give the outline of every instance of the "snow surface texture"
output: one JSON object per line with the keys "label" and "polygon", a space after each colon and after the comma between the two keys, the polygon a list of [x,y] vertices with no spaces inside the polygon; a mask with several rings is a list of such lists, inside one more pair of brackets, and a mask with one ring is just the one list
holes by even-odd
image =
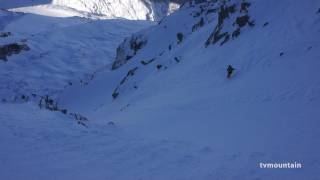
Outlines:
{"label": "snow surface texture", "polygon": [[[4,22],[5,26],[2,30],[4,32],[11,32],[13,35],[5,38],[0,38],[0,45],[3,45],[18,42],[23,42],[29,46],[30,50],[19,54],[10,56],[7,62],[0,60],[0,73],[1,77],[6,77],[0,79],[0,98],[7,101],[15,100],[23,95],[30,96],[31,94],[46,95],[54,95],[73,83],[85,82],[87,79],[91,78],[91,74],[98,69],[103,68],[111,63],[115,56],[115,49],[122,40],[125,37],[132,33],[152,24],[151,22],[120,20],[105,20],[97,21],[75,17],[65,18],[61,18],[42,16],[31,14],[20,14],[18,18],[16,14],[7,12],[6,16],[0,16],[0,22]],[[11,21],[6,21],[9,19],[15,19]]]}
{"label": "snow surface texture", "polygon": [[63,17],[78,16],[83,17],[104,19],[115,18],[122,18],[136,20],[151,20],[158,21],[171,13],[175,10],[179,8],[179,4],[165,0],[160,1],[158,0],[91,0],[52,0],[52,2],[48,2],[44,0],[30,1],[25,1],[25,5],[20,1],[21,6],[17,7],[15,2],[8,3],[8,0],[2,0],[3,2],[0,1],[0,7],[8,8],[13,7],[11,11],[33,13],[42,15],[58,17]]}
{"label": "snow surface texture", "polygon": [[[75,124],[73,120],[62,114],[41,110],[31,101],[19,104],[11,103],[0,103],[0,179],[124,179],[173,179],[177,180],[248,179],[282,179],[286,180],[303,179],[320,179],[320,146],[319,142],[320,132],[320,77],[318,72],[320,53],[320,1],[310,0],[303,3],[290,0],[249,1],[249,6],[243,5],[243,0],[233,0],[226,3],[213,3],[187,4],[183,7],[156,25],[127,37],[120,45],[116,54],[116,46],[112,46],[116,66],[100,69],[86,84],[74,83],[57,95],[58,105],[73,112],[80,112],[89,119],[87,128]],[[303,169],[259,169],[259,162],[299,162],[303,164]],[[72,39],[71,32],[77,32],[82,25],[73,20],[78,26],[69,31],[60,29],[50,29],[52,33],[66,34],[62,40]],[[30,44],[32,50],[8,57],[8,63],[24,57],[34,49]],[[236,69],[230,80],[226,78],[226,68],[229,63]],[[92,44],[104,42],[107,29],[96,34],[102,41],[93,41]],[[42,33],[52,26],[38,26]],[[57,43],[53,36],[47,44]],[[60,56],[59,52],[48,57]],[[62,73],[61,77],[70,77]],[[12,22],[19,22],[21,18]]]}

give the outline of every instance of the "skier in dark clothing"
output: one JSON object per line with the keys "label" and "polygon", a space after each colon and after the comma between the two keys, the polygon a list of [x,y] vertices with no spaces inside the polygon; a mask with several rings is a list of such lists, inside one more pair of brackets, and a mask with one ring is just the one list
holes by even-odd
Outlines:
{"label": "skier in dark clothing", "polygon": [[227,78],[230,78],[232,74],[235,69],[230,65],[228,65],[227,72]]}

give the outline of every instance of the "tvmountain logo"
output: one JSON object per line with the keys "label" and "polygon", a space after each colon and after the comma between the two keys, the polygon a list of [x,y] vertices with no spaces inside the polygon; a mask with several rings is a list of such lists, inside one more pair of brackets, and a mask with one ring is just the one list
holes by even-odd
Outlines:
{"label": "tvmountain logo", "polygon": [[266,169],[264,168],[269,169],[300,169],[302,168],[302,164],[300,163],[295,162],[291,163],[293,162],[281,163],[264,163],[260,162],[259,165],[259,167],[262,169]]}

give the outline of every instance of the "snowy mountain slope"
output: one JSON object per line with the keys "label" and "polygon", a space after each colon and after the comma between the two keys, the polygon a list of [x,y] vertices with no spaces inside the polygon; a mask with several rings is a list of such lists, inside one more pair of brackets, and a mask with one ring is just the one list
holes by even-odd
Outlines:
{"label": "snowy mountain slope", "polygon": [[7,0],[3,0],[3,2],[0,2],[0,7],[5,8],[10,8],[10,4],[12,4],[11,11],[21,12],[32,13],[43,15],[59,17],[63,17],[78,16],[82,17],[109,18],[122,18],[136,20],[153,20],[158,21],[164,17],[171,13],[175,10],[179,8],[179,4],[165,0],[161,1],[157,0],[156,1],[152,0],[95,0],[86,1],[88,0],[54,0],[51,2],[44,3],[47,1],[40,0],[32,2],[26,1],[24,5],[21,1],[19,8],[16,3]]}
{"label": "snowy mountain slope", "polygon": [[[109,65],[101,68],[90,81],[83,84],[74,83],[63,90],[62,94],[57,94],[58,105],[72,112],[79,112],[89,118],[88,127],[78,126],[73,120],[62,114],[38,109],[38,102],[17,103],[0,103],[0,179],[113,179],[131,179],[135,180],[148,179],[201,180],[224,179],[238,180],[243,179],[319,179],[319,136],[320,79],[318,74],[320,41],[319,36],[320,22],[319,1],[313,0],[303,2],[285,0],[281,1],[232,0],[225,3],[211,3],[187,4],[180,10],[167,17],[160,24],[130,35],[128,34],[148,25],[142,22],[120,21],[91,21],[79,18],[51,18],[40,20],[38,16],[24,16],[17,21],[13,21],[6,27],[17,31],[11,36],[1,39],[1,43],[19,40],[24,37],[31,37],[26,43],[30,47],[30,51],[10,56],[7,63],[13,63],[30,55],[36,47],[40,50],[56,50],[46,57],[52,58],[52,63],[61,62],[69,57],[82,59],[74,48],[85,46],[80,52],[85,51],[91,59],[107,56],[106,60],[115,60],[113,68]],[[261,169],[258,163],[302,163],[302,169]],[[31,78],[23,73],[31,83],[39,84],[69,77],[70,75],[51,70],[51,63],[48,70],[55,77],[45,76],[45,80]],[[46,68],[25,68],[13,75],[19,77],[19,72],[27,71],[46,74]],[[97,56],[93,54],[109,40],[114,38],[115,43],[111,45]],[[237,69],[230,79],[226,79],[226,68],[229,63]],[[77,69],[78,65],[67,62],[57,68],[68,68]],[[119,47],[116,54],[116,42],[122,41],[116,36],[127,37]],[[93,64],[84,64],[81,71],[88,72],[87,66],[93,67]],[[16,30],[31,23],[26,30]],[[125,31],[118,36],[119,28]],[[14,68],[3,69],[9,72]],[[32,39],[33,30],[37,32]]]}
{"label": "snowy mountain slope", "polygon": [[48,4],[52,2],[52,0],[0,0],[0,9],[4,9],[17,8],[21,7],[34,6]]}
{"label": "snowy mountain slope", "polygon": [[[320,6],[319,1],[309,1],[303,4],[291,1],[246,1],[250,4],[245,4],[241,1],[231,1],[226,4],[207,3],[187,5],[179,11],[164,19],[159,25],[138,33],[127,39],[119,46],[116,67],[112,70],[99,73],[96,78],[85,87],[73,87],[66,90],[60,98],[60,104],[67,108],[82,112],[94,122],[104,124],[112,120],[129,136],[153,139],[165,139],[213,146],[216,150],[216,154],[237,153],[244,155],[237,160],[238,165],[252,157],[254,162],[242,165],[249,169],[222,172],[214,177],[225,179],[235,179],[245,173],[254,172],[244,178],[277,179],[318,179],[320,174],[315,173],[319,162],[317,137],[319,137],[319,127],[320,81],[318,73],[320,43],[319,38],[320,16],[317,12]],[[274,162],[301,161],[306,168],[301,171],[293,171],[289,174],[271,171],[267,174],[260,174],[258,164],[263,161]],[[237,69],[231,79],[226,79],[226,68],[229,63]],[[260,156],[253,157],[255,153],[264,155],[266,159]],[[207,171],[199,174],[211,174]]]}
{"label": "snowy mountain slope", "polygon": [[5,26],[13,20],[18,18],[23,14],[21,13],[13,13],[9,11],[0,9],[0,30],[2,31]]}
{"label": "snowy mountain slope", "polygon": [[[0,45],[6,45],[14,43],[22,43],[28,45],[30,51],[24,51],[19,54],[8,56],[6,61],[0,58],[0,73],[3,78],[0,79],[0,98],[5,101],[19,100],[21,96],[32,97],[32,94],[43,95],[54,95],[73,83],[79,83],[91,77],[91,74],[98,69],[110,64],[115,55],[114,49],[124,37],[140,29],[148,26],[153,23],[139,21],[117,20],[91,21],[91,20],[74,17],[70,18],[58,18],[42,16],[30,14],[25,14],[8,22],[4,25],[3,32],[10,32],[12,36],[0,38]],[[16,16],[14,12],[12,15],[0,17],[0,22],[8,20],[12,16]]]}
{"label": "snowy mountain slope", "polygon": [[10,11],[16,12],[20,12],[34,14],[45,16],[56,17],[74,17],[74,16],[86,18],[91,19],[109,19],[111,18],[103,15],[101,15],[93,14],[88,12],[80,11],[72,8],[60,6],[58,5],[47,4],[49,5],[44,5],[30,6],[19,8],[10,9]]}
{"label": "snowy mountain slope", "polygon": [[[0,127],[0,175],[1,179],[18,179],[35,180],[46,179],[50,180],[57,179],[67,179],[74,178],[82,180],[89,179],[99,180],[104,179],[208,179],[219,177],[226,171],[232,170],[237,167],[214,162],[225,162],[234,163],[243,155],[237,154],[230,154],[226,153],[224,157],[217,156],[214,149],[209,146],[195,146],[191,144],[179,141],[165,140],[150,140],[127,136],[127,134],[122,133],[121,127],[109,125],[91,125],[90,128],[82,128],[78,126],[64,116],[60,114],[47,111],[41,111],[31,103],[25,103],[23,104],[0,104],[0,118],[1,116]],[[242,177],[251,177],[250,174],[244,173]],[[252,156],[265,156],[257,153]],[[290,175],[290,171],[285,173]],[[210,171],[210,174],[204,173]]]}

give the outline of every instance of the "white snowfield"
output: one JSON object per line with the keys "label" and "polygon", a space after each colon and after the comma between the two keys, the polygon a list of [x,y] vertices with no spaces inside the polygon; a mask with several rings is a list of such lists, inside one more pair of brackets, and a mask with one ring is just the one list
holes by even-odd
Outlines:
{"label": "white snowfield", "polygon": [[[88,118],[87,127],[76,124],[74,119],[61,113],[38,108],[38,101],[19,102],[0,102],[0,179],[25,180],[57,179],[62,180],[76,179],[85,180],[217,180],[283,180],[320,179],[320,118],[320,80],[319,76],[320,58],[320,0],[311,0],[302,2],[287,0],[278,1],[232,0],[225,3],[206,2],[197,4],[188,4],[164,19],[157,26],[150,22],[121,20],[90,20],[82,18],[55,18],[29,14],[25,15],[2,12],[0,18],[4,31],[14,32],[12,36],[0,39],[0,43],[4,44],[26,38],[31,50],[12,55],[5,62],[0,60],[1,85],[0,92],[2,98],[29,93],[33,91],[43,95],[47,92],[55,98],[61,108],[80,113]],[[260,163],[302,163],[302,169],[260,169]],[[74,80],[86,73],[91,77],[93,71],[95,75],[83,84]],[[236,69],[228,80],[226,69],[229,64]],[[72,81],[72,85],[62,88],[62,83]],[[112,70],[112,60],[116,60],[117,67]],[[2,15],[11,19],[1,20]],[[65,73],[69,67],[72,73]]]}
{"label": "white snowfield", "polygon": [[144,0],[52,0],[52,2],[45,4],[43,0],[39,0],[39,6],[34,3],[30,6],[25,6],[13,8],[10,10],[17,12],[33,13],[47,16],[60,17],[64,17],[77,16],[91,18],[107,19],[114,18],[124,18],[134,20],[150,20],[157,21],[161,20],[164,16],[168,15],[180,7],[177,3],[169,2],[169,0],[160,1]]}
{"label": "white snowfield", "polygon": [[[10,101],[26,93],[29,95],[32,93],[42,95],[48,94],[53,95],[59,92],[70,84],[85,81],[90,78],[92,73],[98,69],[103,68],[111,63],[115,56],[115,50],[118,45],[124,38],[132,33],[154,24],[149,21],[131,21],[123,19],[115,19],[96,21],[77,17],[61,18],[42,16],[31,14],[24,14],[17,17],[12,21],[7,22],[5,27],[1,30],[4,32],[12,32],[13,35],[6,38],[0,38],[0,45],[5,44],[24,41],[30,48],[30,50],[8,57],[8,62],[4,63],[0,59],[0,73],[1,77],[6,77],[0,79],[0,98]],[[3,20],[9,19],[12,15],[10,14],[0,18]]]}

